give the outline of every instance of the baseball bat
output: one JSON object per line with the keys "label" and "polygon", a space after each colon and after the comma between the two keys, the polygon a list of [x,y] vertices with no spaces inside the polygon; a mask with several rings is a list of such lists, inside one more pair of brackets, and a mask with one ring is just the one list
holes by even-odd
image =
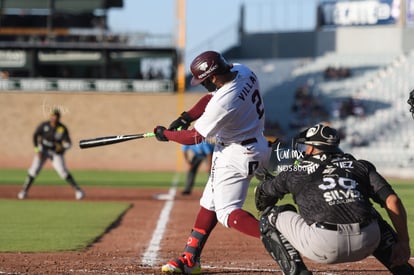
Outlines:
{"label": "baseball bat", "polygon": [[102,146],[119,143],[135,139],[145,138],[150,137],[154,137],[155,135],[154,133],[150,132],[148,133],[135,134],[127,135],[109,136],[93,138],[91,139],[86,139],[80,140],[79,145],[81,149]]}

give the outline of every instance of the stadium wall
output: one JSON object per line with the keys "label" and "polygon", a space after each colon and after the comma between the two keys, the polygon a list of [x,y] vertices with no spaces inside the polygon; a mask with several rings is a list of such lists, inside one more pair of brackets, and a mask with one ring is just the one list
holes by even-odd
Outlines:
{"label": "stadium wall", "polygon": [[343,28],[338,28],[336,31],[336,52],[340,54],[346,54],[353,53],[351,54],[368,53],[373,54],[380,53],[378,54],[385,53],[389,54],[392,53],[399,53],[403,51],[402,42],[402,27],[378,26],[376,27],[365,27]]}
{"label": "stadium wall", "polygon": [[379,53],[390,54],[406,52],[414,48],[414,27],[403,28],[396,25],[364,26],[351,27],[323,28],[319,30],[306,32],[266,33],[253,33],[243,34],[238,52],[244,58],[281,58],[304,57],[315,57],[322,56],[327,53],[340,53],[365,54]]}
{"label": "stadium wall", "polygon": [[2,129],[0,137],[0,168],[29,168],[34,154],[32,136],[35,129],[40,122],[49,119],[49,111],[54,108],[59,108],[62,113],[62,122],[68,126],[73,143],[72,147],[66,154],[67,165],[71,169],[134,170],[145,170],[158,171],[183,169],[179,145],[172,142],[159,142],[153,138],[128,141],[123,143],[86,149],[79,149],[79,140],[103,136],[152,132],[155,125],[163,125],[167,127],[183,110],[192,106],[202,94],[196,92],[183,95],[168,93],[145,94],[139,93],[105,93],[23,92],[1,92],[0,97],[0,114]]}

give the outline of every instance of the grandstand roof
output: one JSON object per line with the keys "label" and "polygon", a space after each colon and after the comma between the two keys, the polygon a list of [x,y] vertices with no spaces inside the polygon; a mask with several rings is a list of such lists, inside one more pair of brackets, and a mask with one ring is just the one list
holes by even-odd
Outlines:
{"label": "grandstand roof", "polygon": [[49,9],[51,3],[56,11],[80,13],[81,12],[89,12],[98,9],[107,9],[115,7],[123,7],[123,0],[58,0],[60,1],[52,0],[52,3],[48,0],[29,0],[31,1],[23,0],[0,0],[0,8],[5,9],[22,9],[26,10],[37,9]]}

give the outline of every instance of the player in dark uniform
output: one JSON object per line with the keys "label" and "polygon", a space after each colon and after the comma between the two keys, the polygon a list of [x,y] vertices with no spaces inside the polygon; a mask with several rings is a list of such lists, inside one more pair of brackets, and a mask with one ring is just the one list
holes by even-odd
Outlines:
{"label": "player in dark uniform", "polygon": [[18,198],[22,199],[26,198],[29,190],[35,178],[42,168],[47,159],[50,159],[54,168],[61,178],[67,181],[75,190],[75,198],[79,200],[83,198],[85,194],[78,185],[66,167],[63,153],[71,147],[71,141],[68,129],[65,125],[60,122],[61,115],[59,110],[55,109],[52,113],[49,121],[42,122],[36,129],[33,135],[34,148],[36,153],[31,166],[28,171],[28,174],[23,185],[22,189],[18,194]]}
{"label": "player in dark uniform", "polygon": [[408,98],[407,102],[410,106],[410,111],[414,119],[414,90],[412,90],[409,95],[409,100]]}
{"label": "player in dark uniform", "polygon": [[[263,212],[260,220],[261,238],[266,248],[281,267],[285,274],[309,274],[300,272],[306,269],[300,254],[315,262],[329,264],[358,261],[373,255],[394,274],[414,274],[414,268],[408,263],[410,256],[410,249],[406,211],[400,199],[389,184],[376,170],[373,164],[365,160],[356,160],[352,155],[344,153],[338,147],[340,141],[336,130],[324,124],[318,124],[302,132],[296,140],[296,144],[304,144],[305,150],[304,157],[274,177],[268,174],[268,179],[261,181],[256,189],[256,207]],[[386,209],[394,229],[380,216],[371,203],[370,199]],[[274,205],[288,193],[292,194],[299,211],[297,213],[294,205],[284,205],[276,206]]]}

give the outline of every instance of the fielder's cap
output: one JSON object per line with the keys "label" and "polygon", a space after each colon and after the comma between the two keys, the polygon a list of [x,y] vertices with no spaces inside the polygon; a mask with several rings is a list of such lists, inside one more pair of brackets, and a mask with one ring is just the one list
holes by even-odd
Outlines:
{"label": "fielder's cap", "polygon": [[58,108],[54,108],[53,110],[52,108],[51,115],[55,115],[60,117],[61,115],[61,113],[59,109]]}
{"label": "fielder's cap", "polygon": [[322,124],[317,124],[301,132],[296,139],[296,142],[304,144],[313,146],[321,150],[328,152],[342,152],[339,148],[340,138],[339,138],[337,130],[326,125]]}

